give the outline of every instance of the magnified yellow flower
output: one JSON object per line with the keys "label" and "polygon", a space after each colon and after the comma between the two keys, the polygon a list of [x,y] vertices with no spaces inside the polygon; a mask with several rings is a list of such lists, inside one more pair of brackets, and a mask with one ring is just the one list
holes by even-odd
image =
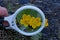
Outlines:
{"label": "magnified yellow flower", "polygon": [[29,24],[30,24],[31,27],[33,24],[36,24],[35,17],[32,17],[30,20]]}
{"label": "magnified yellow flower", "polygon": [[41,25],[41,18],[38,17],[35,19],[38,27],[39,26]]}
{"label": "magnified yellow flower", "polygon": [[32,17],[29,15],[24,14],[22,17],[22,20],[21,18],[20,23],[27,27],[28,26],[32,26],[33,30],[34,29],[38,27],[41,26],[41,18],[39,17],[34,18],[36,17]]}
{"label": "magnified yellow flower", "polygon": [[41,21],[41,19],[42,18],[38,17],[37,16],[36,21],[40,22],[38,21]]}
{"label": "magnified yellow flower", "polygon": [[27,15],[25,14],[23,14],[22,18],[25,19]]}
{"label": "magnified yellow flower", "polygon": [[30,21],[30,26],[32,26],[32,28],[35,28],[41,25],[40,18],[38,18],[32,17]]}
{"label": "magnified yellow flower", "polygon": [[36,23],[34,23],[33,25],[32,23],[32,27],[33,29],[37,28]]}
{"label": "magnified yellow flower", "polygon": [[28,22],[27,24],[26,20],[21,19],[20,22],[22,24],[27,27],[28,26]]}
{"label": "magnified yellow flower", "polygon": [[24,24],[24,26],[28,26],[29,24],[29,23],[31,16],[29,15],[24,14],[22,17],[22,19],[20,21],[21,24]]}

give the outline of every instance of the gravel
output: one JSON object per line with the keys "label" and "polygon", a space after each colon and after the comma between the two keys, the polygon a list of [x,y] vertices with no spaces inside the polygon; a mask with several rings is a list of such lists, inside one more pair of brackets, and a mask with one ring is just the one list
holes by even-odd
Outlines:
{"label": "gravel", "polygon": [[[42,31],[42,36],[41,36],[42,37],[41,40],[59,40],[60,39],[60,0],[36,0],[31,3],[37,6],[37,7],[39,7],[44,13],[47,19],[48,19],[49,26],[43,29],[43,31]],[[24,0],[23,1],[22,0],[20,1],[18,0],[16,1],[14,0],[14,1],[10,1],[10,0],[9,1],[2,1],[2,0],[0,0],[0,5],[6,7],[9,10],[8,12],[9,12],[10,14],[13,14],[20,6],[31,2],[28,0],[28,1]],[[21,40],[24,38],[25,40],[27,40],[28,37],[21,35],[15,32],[14,30],[13,32],[10,30],[7,31],[7,30],[4,30],[4,29],[0,30],[0,34],[2,34],[3,35],[5,33],[6,33],[5,36],[2,37],[6,37],[6,40],[10,40],[11,39],[11,40],[17,40],[17,39],[20,40],[21,37]],[[9,7],[6,6],[10,4],[7,4],[9,2],[11,5],[10,5],[12,7],[11,10],[9,10]],[[0,36],[0,40],[3,40],[4,38],[1,38],[1,36]],[[8,39],[8,36],[10,39]],[[3,34],[1,32],[3,32]],[[7,2],[7,3],[4,2]],[[11,10],[13,10],[11,11]],[[14,33],[16,33],[14,34]],[[17,6],[18,5],[18,6]],[[5,31],[6,31],[6,32]],[[10,32],[11,32],[11,33]],[[13,34],[12,33],[13,33]],[[17,35],[18,34],[18,35]],[[23,37],[22,36],[23,36]]]}

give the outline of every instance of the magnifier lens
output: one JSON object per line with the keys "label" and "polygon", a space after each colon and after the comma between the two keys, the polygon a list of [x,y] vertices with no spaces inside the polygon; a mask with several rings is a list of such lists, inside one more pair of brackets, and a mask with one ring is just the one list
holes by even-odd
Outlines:
{"label": "magnifier lens", "polygon": [[25,32],[31,33],[36,31],[40,28],[42,23],[42,19],[40,13],[35,10],[31,9],[25,9],[23,10],[17,14],[16,19],[16,23],[19,29],[24,31]]}

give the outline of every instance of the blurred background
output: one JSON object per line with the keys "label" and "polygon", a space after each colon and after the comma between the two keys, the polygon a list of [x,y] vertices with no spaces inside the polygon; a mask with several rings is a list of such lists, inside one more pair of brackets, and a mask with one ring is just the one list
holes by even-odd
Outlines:
{"label": "blurred background", "polygon": [[41,33],[38,34],[34,36],[26,36],[22,35],[17,32],[16,32],[13,30],[8,30],[0,28],[0,40],[60,40],[60,0],[0,0],[0,6],[5,7],[7,8],[10,15],[11,15],[19,8],[25,4],[33,4],[39,8],[43,11],[45,15],[48,20],[49,26],[44,28]]}

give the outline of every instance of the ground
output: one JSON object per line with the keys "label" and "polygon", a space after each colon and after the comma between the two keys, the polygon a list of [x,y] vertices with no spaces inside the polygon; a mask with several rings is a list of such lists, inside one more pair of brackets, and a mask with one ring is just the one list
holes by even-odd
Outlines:
{"label": "ground", "polygon": [[[7,8],[10,15],[11,15],[20,7],[25,4],[29,3],[33,4],[38,7],[43,11],[45,15],[48,20],[49,24],[49,26],[43,29],[43,30],[40,34],[42,35],[38,37],[38,40],[59,40],[60,38],[60,0],[35,0],[31,1],[33,0],[30,1],[26,0],[28,1],[24,0],[26,1],[22,0],[24,1],[14,0],[0,0],[0,5]],[[31,40],[31,37],[28,37],[15,32],[16,31],[12,30],[1,29],[0,32],[0,40],[25,40],[23,39],[27,40],[30,39]],[[34,37],[33,35],[32,39],[33,37]],[[40,37],[40,38],[39,39],[39,37]],[[35,39],[33,39],[33,40],[34,40]]]}

